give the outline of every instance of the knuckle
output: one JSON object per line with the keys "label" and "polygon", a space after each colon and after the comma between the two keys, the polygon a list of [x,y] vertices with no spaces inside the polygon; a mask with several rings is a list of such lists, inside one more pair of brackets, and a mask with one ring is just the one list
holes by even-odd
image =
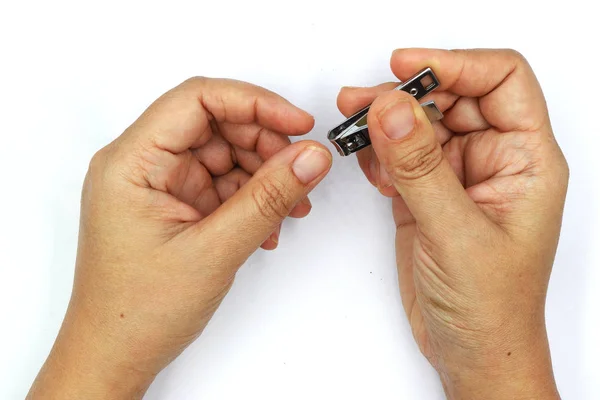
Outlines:
{"label": "knuckle", "polygon": [[525,58],[521,52],[513,48],[511,48],[506,50],[509,54],[515,58],[519,59],[523,59]]}
{"label": "knuckle", "polygon": [[524,55],[524,54],[517,50],[512,48],[506,50],[510,57],[515,60],[517,65],[528,65],[528,63],[527,59]]}
{"label": "knuckle", "polygon": [[550,187],[557,191],[562,192],[567,188],[570,177],[570,167],[564,152],[553,137],[549,137],[541,143],[538,156],[541,161],[539,162],[540,166],[547,175]]}
{"label": "knuckle", "polygon": [[185,86],[186,85],[196,86],[200,86],[206,83],[206,82],[209,78],[202,76],[192,76],[187,79],[183,82]]}
{"label": "knuckle", "polygon": [[193,76],[188,78],[176,87],[169,91],[171,94],[191,92],[196,92],[200,91],[206,87],[211,79],[207,77],[203,76]]}
{"label": "knuckle", "polygon": [[103,182],[103,184],[110,182],[114,182],[116,177],[119,176],[119,172],[123,167],[122,157],[119,154],[119,148],[112,143],[97,151],[91,158],[88,166],[88,170],[86,174],[86,181]]}
{"label": "knuckle", "polygon": [[292,199],[284,183],[272,177],[264,177],[252,191],[252,197],[259,213],[268,220],[279,219],[285,218],[292,211]]}
{"label": "knuckle", "polygon": [[570,167],[568,162],[566,158],[562,152],[560,152],[559,161],[557,162],[558,168],[558,173],[559,177],[558,181],[561,188],[566,189],[568,186],[570,178]]}
{"label": "knuckle", "polygon": [[396,179],[405,180],[416,180],[424,177],[428,175],[438,167],[443,160],[443,151],[437,142],[427,142],[411,149],[403,156],[398,158],[391,162],[391,173]]}
{"label": "knuckle", "polygon": [[536,171],[544,178],[540,180],[539,191],[545,196],[549,196],[553,198],[557,195],[560,199],[565,195],[568,189],[570,177],[570,170],[566,159],[560,149],[556,147],[552,147],[549,149],[543,149],[539,156],[539,160],[536,164]]}
{"label": "knuckle", "polygon": [[563,169],[565,181],[566,184],[570,179],[571,171],[570,166],[566,158],[563,158]]}
{"label": "knuckle", "polygon": [[106,180],[103,178],[106,174],[108,152],[107,148],[102,148],[93,155],[89,161],[88,168],[83,183],[82,200],[89,198],[91,192],[92,186],[96,186]]}
{"label": "knuckle", "polygon": [[107,162],[108,152],[107,148],[103,148],[98,151],[94,154],[90,160],[89,164],[88,169],[89,174],[92,175],[96,174],[100,171],[104,170]]}

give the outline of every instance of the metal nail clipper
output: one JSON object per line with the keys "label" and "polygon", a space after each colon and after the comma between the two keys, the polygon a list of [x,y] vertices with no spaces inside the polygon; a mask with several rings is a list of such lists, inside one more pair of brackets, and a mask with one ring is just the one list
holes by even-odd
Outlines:
{"label": "metal nail clipper", "polygon": [[[371,144],[367,123],[367,115],[371,105],[369,105],[358,112],[336,127],[329,131],[328,136],[329,141],[335,146],[340,155],[347,156]],[[425,96],[441,85],[431,68],[426,68],[398,86],[393,90],[401,90],[410,94],[418,100]],[[433,101],[427,101],[421,105],[429,120],[433,122],[441,120],[444,116]]]}

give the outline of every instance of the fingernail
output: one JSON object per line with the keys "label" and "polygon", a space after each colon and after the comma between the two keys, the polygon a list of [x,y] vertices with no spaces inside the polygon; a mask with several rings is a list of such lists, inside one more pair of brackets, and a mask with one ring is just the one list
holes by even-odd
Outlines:
{"label": "fingernail", "polygon": [[415,123],[415,117],[412,106],[410,102],[401,101],[393,105],[384,111],[380,118],[381,126],[384,132],[390,139],[395,140],[400,139],[406,136],[414,129]]}
{"label": "fingernail", "polygon": [[383,165],[382,166],[381,164],[379,173],[380,179],[380,188],[383,189],[390,187],[392,184],[390,177]]}
{"label": "fingernail", "polygon": [[314,180],[328,169],[331,163],[331,157],[329,153],[322,149],[314,146],[310,146],[301,152],[293,162],[292,169],[297,178],[304,184],[308,184]]}

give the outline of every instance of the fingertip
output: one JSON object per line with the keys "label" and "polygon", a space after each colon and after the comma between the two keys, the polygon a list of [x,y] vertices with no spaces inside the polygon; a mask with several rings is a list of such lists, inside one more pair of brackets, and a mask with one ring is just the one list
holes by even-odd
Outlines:
{"label": "fingertip", "polygon": [[315,124],[315,116],[310,113],[302,109],[299,109],[302,114],[306,124],[307,131],[308,131],[312,130]]}
{"label": "fingertip", "polygon": [[268,251],[272,251],[276,249],[278,244],[273,242],[271,239],[267,239],[260,247],[264,250]]}
{"label": "fingertip", "polygon": [[309,215],[310,212],[312,208],[312,206],[309,202],[305,202],[309,199],[305,198],[292,209],[289,216],[293,218],[303,218]]}
{"label": "fingertip", "polygon": [[410,50],[415,50],[413,49],[403,48],[399,48],[394,50],[393,51],[390,58],[390,65],[393,69],[394,66],[397,61],[398,60],[402,59],[403,55],[404,55]]}
{"label": "fingertip", "polygon": [[346,117],[350,116],[352,112],[350,108],[352,104],[351,103],[351,96],[354,91],[355,93],[356,87],[345,86],[340,89],[336,101],[337,108]]}
{"label": "fingertip", "polygon": [[384,196],[390,198],[394,198],[392,197],[398,196],[398,192],[396,188],[391,184],[388,185],[390,186],[380,187],[378,188],[379,192]]}
{"label": "fingertip", "polygon": [[393,64],[395,60],[398,56],[400,54],[404,51],[406,50],[402,48],[398,48],[398,49],[393,50],[391,55],[390,58],[390,66],[394,67],[393,66]]}
{"label": "fingertip", "polygon": [[370,92],[369,88],[347,87],[343,87],[340,91],[337,100],[337,106],[340,112],[347,118],[354,114],[359,110],[371,103],[377,95]]}
{"label": "fingertip", "polygon": [[416,53],[428,51],[432,50],[428,48],[414,47],[405,47],[403,48],[398,48],[393,50],[392,53],[392,57],[394,57],[400,55],[408,54],[412,53]]}
{"label": "fingertip", "polygon": [[402,80],[405,80],[411,77],[416,73],[424,68],[429,67],[435,71],[439,71],[439,66],[438,55],[441,50],[436,49],[416,48],[402,48],[394,50],[390,59],[390,67],[395,76]]}
{"label": "fingertip", "polygon": [[313,115],[306,111],[296,106],[292,106],[294,107],[293,115],[288,121],[288,128],[284,133],[291,135],[303,135],[311,131],[314,127],[315,123],[315,119]]}
{"label": "fingertip", "polygon": [[264,250],[268,250],[268,251],[276,249],[278,247],[281,228],[281,225],[279,225],[276,230],[272,232],[268,239],[263,242],[261,246]]}
{"label": "fingertip", "polygon": [[310,210],[312,207],[312,203],[308,197],[306,197],[302,199],[300,203],[301,204],[306,205]]}
{"label": "fingertip", "polygon": [[256,110],[254,113],[258,118],[257,123],[261,126],[279,133],[293,136],[306,134],[315,126],[315,120],[314,116],[279,95],[273,94],[271,96],[259,98],[254,106]]}
{"label": "fingertip", "polygon": [[344,95],[344,96],[355,91],[363,89],[363,90],[367,88],[355,86],[342,86],[338,94],[338,100],[340,96]]}

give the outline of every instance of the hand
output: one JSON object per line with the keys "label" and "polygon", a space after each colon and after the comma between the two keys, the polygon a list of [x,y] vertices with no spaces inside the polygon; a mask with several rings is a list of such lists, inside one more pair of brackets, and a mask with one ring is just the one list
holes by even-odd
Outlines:
{"label": "hand", "polygon": [[280,224],[286,216],[303,217],[311,211],[307,195],[327,173],[331,164],[331,153],[319,143],[305,141],[290,144],[287,135],[301,135],[313,128],[313,118],[277,95],[259,87],[237,81],[198,78],[189,80],[162,96],[121,136],[93,157],[83,188],[80,235],[74,289],[64,322],[53,349],[31,390],[29,398],[125,399],[140,398],[156,375],[201,333],[231,285],[237,270],[258,247],[273,249],[277,246]]}
{"label": "hand", "polygon": [[455,51],[409,49],[395,51],[391,60],[392,71],[400,79],[406,79],[426,66],[432,67],[442,86],[430,96],[446,114],[442,122],[431,125],[415,99],[403,92],[391,91],[398,83],[390,83],[371,88],[343,88],[338,98],[338,107],[347,116],[375,100],[367,117],[372,146],[359,152],[358,160],[366,176],[384,195],[392,197],[394,219],[397,227],[396,249],[400,288],[404,307],[420,349],[440,374],[448,397],[454,399],[557,399],[545,329],[544,309],[547,287],[559,236],[568,179],[568,166],[554,137],[542,91],[527,61],[518,52],[501,50]]}

